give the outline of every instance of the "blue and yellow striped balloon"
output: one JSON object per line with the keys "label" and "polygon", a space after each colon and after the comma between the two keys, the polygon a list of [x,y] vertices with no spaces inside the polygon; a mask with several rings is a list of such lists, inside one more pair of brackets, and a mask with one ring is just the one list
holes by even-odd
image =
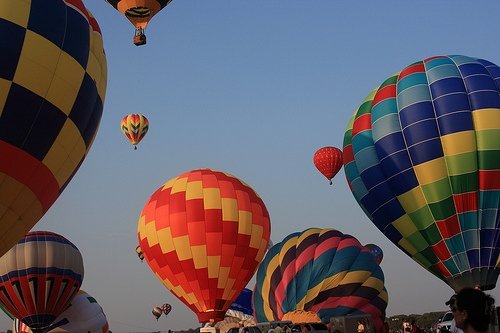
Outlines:
{"label": "blue and yellow striped balloon", "polygon": [[500,271],[498,265],[500,249],[499,237],[500,175],[500,68],[491,62],[476,58],[456,55],[432,57],[412,64],[387,79],[367,97],[353,115],[344,136],[344,168],[349,185],[356,199],[369,218],[391,241],[421,265],[445,282],[456,291],[463,287],[479,285],[485,290],[494,288]]}

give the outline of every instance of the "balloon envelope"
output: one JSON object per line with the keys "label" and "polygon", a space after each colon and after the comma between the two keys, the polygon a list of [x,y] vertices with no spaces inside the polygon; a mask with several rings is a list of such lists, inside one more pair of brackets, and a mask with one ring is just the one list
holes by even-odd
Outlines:
{"label": "balloon envelope", "polygon": [[149,128],[149,123],[148,119],[144,116],[140,114],[131,114],[124,117],[123,118],[120,125],[121,131],[134,147],[135,148],[138,143],[143,139],[147,132]]}
{"label": "balloon envelope", "polygon": [[165,315],[166,317],[169,314],[172,309],[171,305],[166,303],[161,306],[162,311]]}
{"label": "balloon envelope", "polygon": [[[105,333],[109,332],[109,326],[105,315],[101,307],[94,298],[81,289],[71,302],[70,306],[64,311],[58,317],[54,322],[56,323],[64,320],[68,322],[49,331],[49,333]],[[32,333],[31,329],[17,319],[15,318],[13,328],[14,333]]]}
{"label": "balloon envelope", "polygon": [[138,257],[141,261],[141,263],[144,259],[144,256],[141,249],[139,245],[138,245],[135,250]]}
{"label": "balloon envelope", "polygon": [[332,229],[311,228],[304,231],[290,234],[281,242],[276,244],[268,251],[257,272],[253,300],[255,315],[258,322],[282,320],[286,314],[296,311],[317,314],[323,323],[330,323],[330,317],[363,314],[371,314],[378,331],[382,328],[385,317],[385,310],[387,306],[387,294],[384,284],[384,275],[372,254],[353,237]]}
{"label": "balloon envelope", "polygon": [[146,44],[146,38],[143,31],[151,19],[161,10],[169,4],[173,0],[105,0],[121,13],[133,24],[136,29],[136,34],[134,37],[134,45],[141,45]]}
{"label": "balloon envelope", "polygon": [[367,247],[372,255],[374,256],[377,263],[380,264],[383,258],[383,250],[378,246],[375,244],[373,244],[369,243],[371,244],[366,244],[365,247]]}
{"label": "balloon envelope", "polygon": [[338,172],[342,167],[342,151],[335,147],[328,147],[319,148],[315,153],[313,157],[313,162],[316,167],[330,182],[332,185],[332,179]]}
{"label": "balloon envelope", "polygon": [[249,288],[244,288],[236,299],[231,305],[231,306],[228,308],[233,310],[242,312],[244,314],[249,315],[253,315],[252,298],[252,294],[253,294],[252,290],[248,289]]}
{"label": "balloon envelope", "polygon": [[163,311],[162,311],[161,307],[155,306],[157,307],[153,307],[152,312],[153,316],[158,320],[162,314]]}
{"label": "balloon envelope", "polygon": [[33,329],[43,329],[51,325],[60,314],[68,307],[80,288],[83,278],[83,262],[81,254],[74,244],[62,236],[51,232],[43,231],[36,231],[29,233],[4,255],[0,259],[0,287],[4,292],[0,293],[0,301],[11,314]]}
{"label": "balloon envelope", "polygon": [[0,202],[0,256],[5,253],[34,226],[52,205],[70,181],[82,163],[93,143],[101,118],[105,94],[107,70],[102,38],[98,23],[80,0],[66,1],[62,0],[36,1],[2,1],[0,8],[1,29],[9,38],[0,44],[0,113]]}
{"label": "balloon envelope", "polygon": [[500,249],[498,212],[500,201],[500,68],[489,61],[459,55],[433,57],[414,63],[387,79],[367,97],[352,117],[344,136],[345,174],[354,196],[369,218],[391,241],[421,265],[457,291],[466,286],[481,285],[482,289],[494,289],[500,271],[498,266]]}
{"label": "balloon envelope", "polygon": [[238,296],[255,272],[267,249],[270,236],[270,221],[268,212],[262,200],[253,189],[235,177],[225,173],[208,169],[201,169],[187,172],[172,179],[155,191],[144,207],[138,223],[138,240],[146,261],[152,270],[165,286],[197,315],[200,322],[219,321],[223,319],[226,311]]}

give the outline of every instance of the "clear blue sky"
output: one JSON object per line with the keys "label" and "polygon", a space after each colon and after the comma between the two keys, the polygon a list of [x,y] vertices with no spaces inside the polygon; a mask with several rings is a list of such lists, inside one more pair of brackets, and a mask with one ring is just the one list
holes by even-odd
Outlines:
{"label": "clear blue sky", "polygon": [[[79,171],[54,205],[34,229],[54,231],[67,237],[80,249],[84,257],[85,275],[82,288],[97,299],[104,309],[113,332],[173,330],[190,328],[198,325],[194,314],[161,285],[145,263],[141,263],[135,254],[137,222],[142,207],[154,190],[171,178],[185,171],[201,167],[218,169],[231,173],[249,183],[262,197],[270,213],[273,243],[277,243],[290,233],[312,227],[332,227],[356,237],[363,243],[377,243],[384,251],[383,267],[389,296],[388,315],[446,310],[443,302],[453,293],[450,288],[407,257],[374,227],[358,206],[348,188],[343,171],[338,174],[332,187],[314,168],[311,157],[317,148],[328,145],[340,147],[349,118],[367,94],[387,77],[410,63],[433,55],[460,54],[479,57],[500,64],[499,0],[440,0],[413,1],[269,0],[175,0],[152,20],[147,30],[148,44],[140,47],[132,45],[133,27],[128,21],[103,0],[85,0],[86,5],[101,25],[108,62],[108,85],[102,121],[94,144]],[[120,133],[119,122],[125,114],[140,112],[150,119],[150,130],[136,152]],[[171,315],[156,322],[151,314],[151,307],[165,303],[173,304]],[[11,326],[8,317],[1,316],[0,330]],[[498,288],[490,293],[500,301]]]}

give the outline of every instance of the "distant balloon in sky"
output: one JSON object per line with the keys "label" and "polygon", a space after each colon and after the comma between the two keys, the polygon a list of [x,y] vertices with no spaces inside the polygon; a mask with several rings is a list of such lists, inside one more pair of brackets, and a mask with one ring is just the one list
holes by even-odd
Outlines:
{"label": "distant balloon in sky", "polygon": [[137,149],[137,145],[144,137],[148,131],[149,127],[149,122],[147,118],[143,115],[139,114],[130,114],[124,117],[123,116],[120,126],[122,132],[134,147],[134,149]]}
{"label": "distant balloon in sky", "polygon": [[155,306],[154,308],[153,306],[152,313],[156,320],[158,320],[161,316],[163,312],[161,308],[162,307]]}
{"label": "distant balloon in sky", "polygon": [[107,68],[100,28],[96,21],[80,0],[67,1],[55,0],[51,1],[3,1],[0,7],[0,22],[7,38],[0,46],[0,133],[0,222],[1,233],[0,246],[0,256],[6,252],[34,226],[52,205],[70,181],[87,155],[98,129],[102,113],[106,87]]}
{"label": "distant balloon in sky", "polygon": [[162,311],[165,315],[166,316],[171,312],[172,308],[170,304],[166,303],[162,305],[161,308]]}
{"label": "distant balloon in sky", "polygon": [[270,236],[270,218],[263,201],[254,190],[237,178],[223,172],[207,169],[199,169],[184,173],[172,179],[157,189],[146,203],[140,216],[138,224],[138,240],[146,261],[155,274],[170,291],[190,308],[198,317],[200,323],[223,320],[227,310],[235,300],[254,274],[267,249]]}
{"label": "distant balloon in sky", "polygon": [[350,121],[344,136],[344,152],[345,174],[354,196],[368,217],[391,241],[417,262],[457,291],[466,286],[480,285],[483,290],[494,289],[499,275],[500,231],[499,209],[500,199],[500,67],[488,61],[466,56],[455,55],[432,57],[412,64],[387,79],[367,96]]}
{"label": "distant balloon in sky", "polygon": [[134,44],[138,46],[146,44],[146,38],[144,31],[147,25],[152,18],[152,17],[169,4],[173,0],[105,0],[120,12],[134,25],[135,29]]}
{"label": "distant balloon in sky", "polygon": [[382,262],[383,258],[383,251],[378,245],[369,243],[371,244],[366,244],[365,247],[367,247],[372,255],[375,257],[377,263],[379,264]]}
{"label": "distant balloon in sky", "polygon": [[281,242],[276,244],[268,251],[257,272],[253,298],[254,313],[258,322],[280,320],[286,317],[292,321],[295,312],[300,317],[304,312],[316,314],[323,323],[330,323],[330,317],[363,314],[371,314],[378,332],[380,332],[384,321],[388,298],[384,283],[384,275],[381,268],[367,248],[361,245],[356,238],[333,229],[310,228],[304,231],[290,234]]}
{"label": "distant balloon in sky", "polygon": [[313,157],[313,162],[317,169],[330,181],[330,186],[332,183],[332,179],[338,172],[342,167],[343,160],[342,157],[342,152],[339,148],[327,146],[319,149],[316,151]]}
{"label": "distant balloon in sky", "polygon": [[138,257],[141,261],[141,263],[144,259],[144,256],[140,247],[140,245],[137,245],[136,249],[135,250]]}
{"label": "distant balloon in sky", "polygon": [[55,320],[68,307],[79,290],[83,279],[84,270],[82,257],[77,247],[64,237],[55,233],[44,231],[37,231],[29,233],[0,258],[0,291],[0,301],[11,314],[35,331],[46,332],[46,328],[52,324],[56,324]]}

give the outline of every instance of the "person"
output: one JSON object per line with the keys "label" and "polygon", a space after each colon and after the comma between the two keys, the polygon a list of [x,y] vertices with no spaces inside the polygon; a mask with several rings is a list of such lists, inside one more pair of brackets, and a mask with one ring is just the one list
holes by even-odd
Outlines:
{"label": "person", "polygon": [[360,333],[364,333],[365,331],[365,326],[361,320],[358,320],[357,332]]}
{"label": "person", "polygon": [[472,333],[487,332],[494,308],[494,299],[480,290],[472,287],[465,287],[459,291],[456,295],[453,296],[444,304],[449,305],[454,317],[456,327],[460,329],[465,333]]}
{"label": "person", "polygon": [[277,333],[281,333],[283,332],[283,328],[282,330],[280,323],[277,323],[276,327],[274,328],[274,332]]}
{"label": "person", "polygon": [[244,329],[244,326],[242,321],[239,321],[238,324],[238,329],[239,327],[238,331],[239,333],[243,333]]}
{"label": "person", "polygon": [[411,333],[420,333],[420,329],[418,325],[417,325],[415,320],[413,319],[412,318],[411,325]]}
{"label": "person", "polygon": [[409,332],[407,333],[411,332],[411,327],[410,323],[406,320],[404,320],[403,323],[403,331],[404,333]]}

